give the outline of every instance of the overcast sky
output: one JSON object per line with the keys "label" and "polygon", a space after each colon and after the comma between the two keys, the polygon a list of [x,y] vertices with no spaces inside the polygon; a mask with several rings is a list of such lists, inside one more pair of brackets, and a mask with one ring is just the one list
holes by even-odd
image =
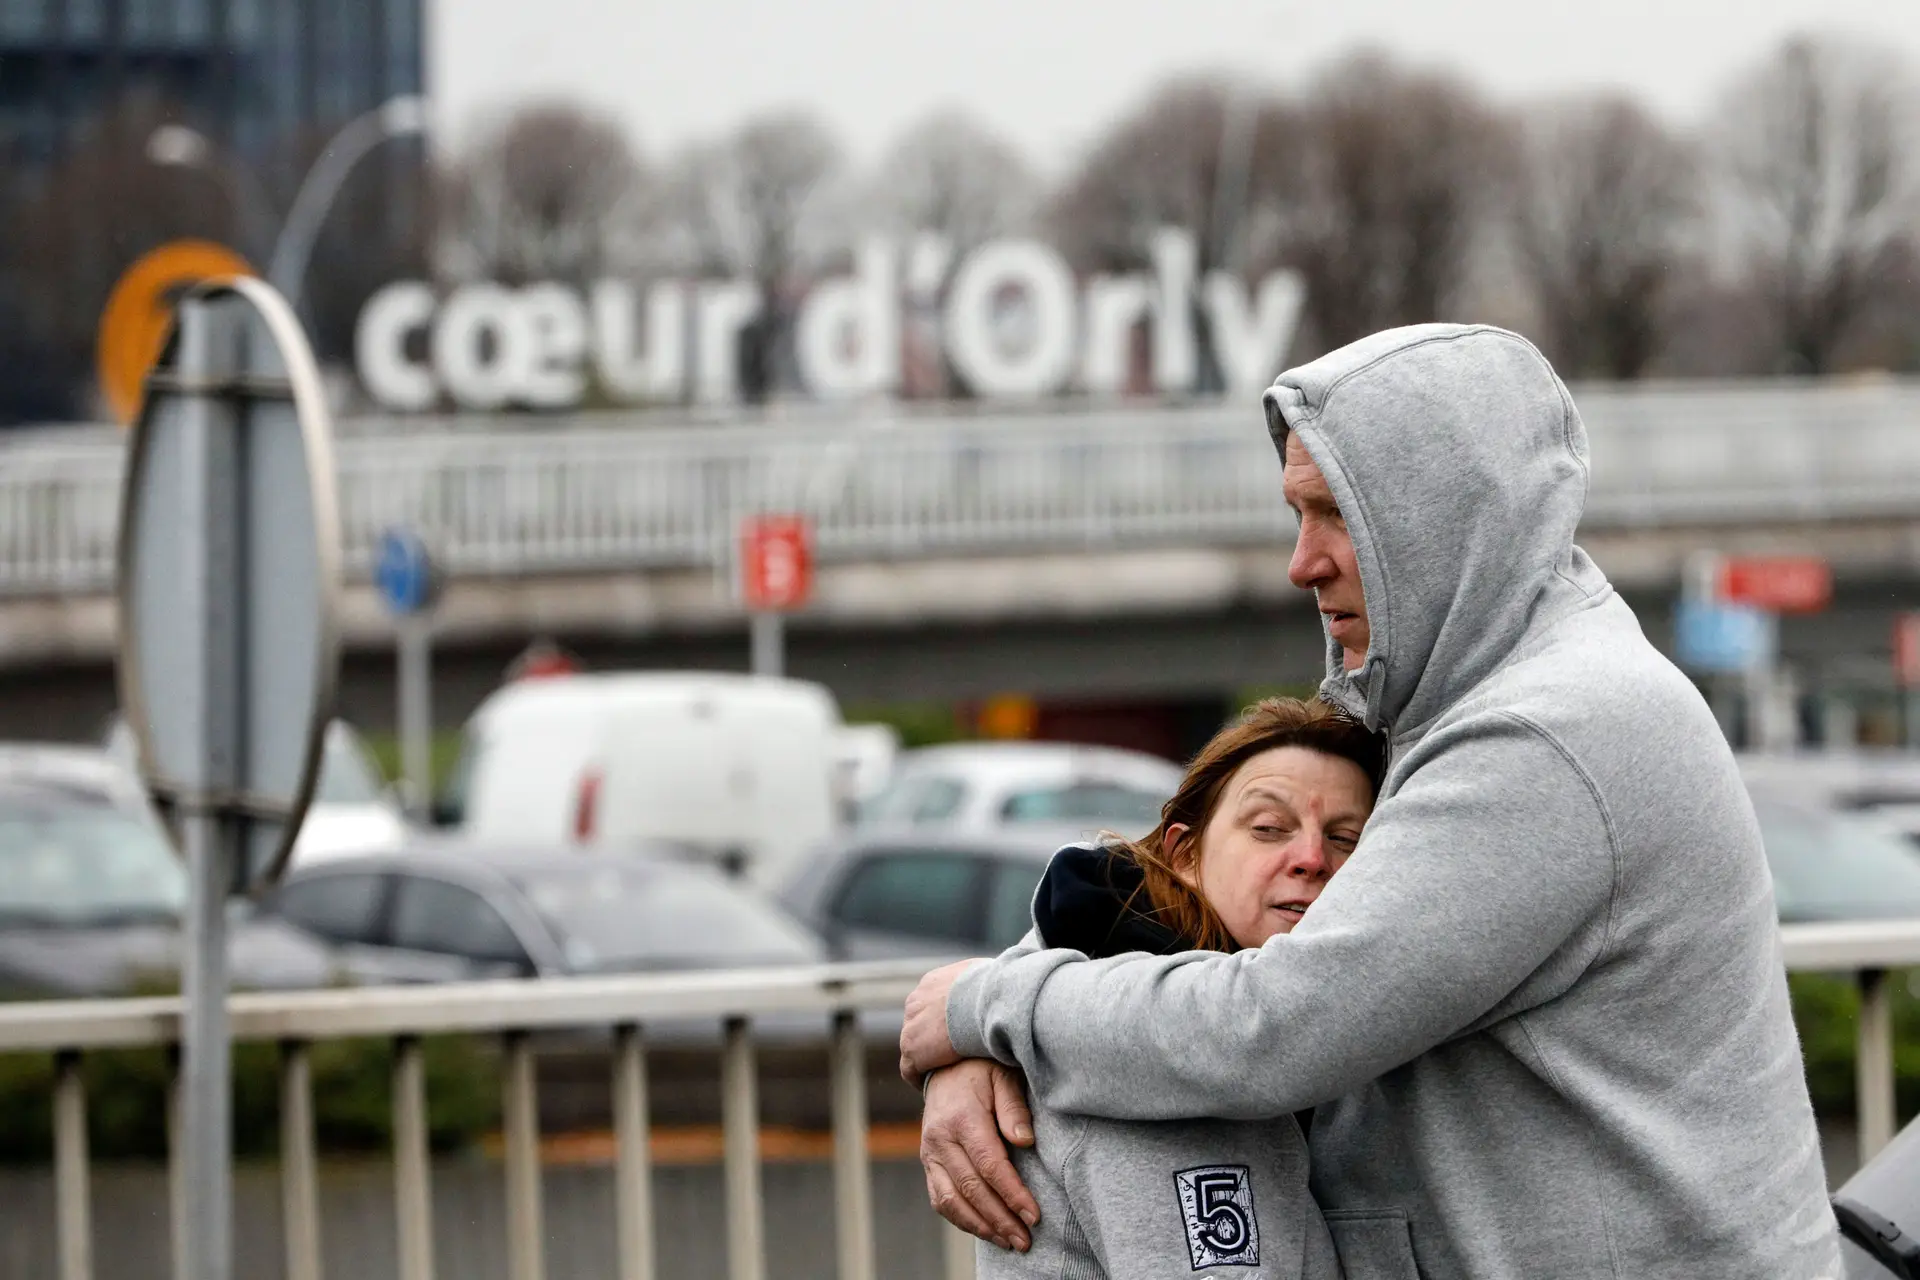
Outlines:
{"label": "overcast sky", "polygon": [[1763,53],[1786,33],[1818,22],[1866,34],[1920,62],[1920,0],[1223,0],[599,0],[431,0],[430,80],[441,138],[455,145],[480,114],[534,97],[565,97],[613,111],[650,155],[723,131],[758,110],[800,105],[819,113],[863,161],[871,158],[904,126],[935,107],[958,105],[987,121],[1046,170],[1066,166],[1097,130],[1164,76],[1203,68],[1250,73],[1280,84],[1295,83],[1327,56],[1369,42],[1419,62],[1453,68],[1502,99],[1600,86],[1622,86],[1676,121],[1698,116],[1732,72]]}

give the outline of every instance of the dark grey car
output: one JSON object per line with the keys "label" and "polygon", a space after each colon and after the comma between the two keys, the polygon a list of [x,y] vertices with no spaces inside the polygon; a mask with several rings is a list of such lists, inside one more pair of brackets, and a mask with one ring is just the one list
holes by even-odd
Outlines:
{"label": "dark grey car", "polygon": [[449,981],[512,976],[540,977],[630,971],[660,971],[815,964],[824,958],[819,941],[776,907],[709,869],[657,856],[568,849],[505,849],[428,841],[394,854],[343,856],[292,872],[262,907],[335,944],[340,961],[355,981]]}
{"label": "dark grey car", "polygon": [[1078,828],[1035,825],[946,834],[921,828],[865,830],[813,853],[781,894],[790,911],[822,937],[834,959],[943,958],[992,954],[1018,941],[1031,927],[1032,896],[1051,856],[1062,845],[1086,838]]}
{"label": "dark grey car", "polygon": [[[80,767],[24,766],[15,758],[0,762],[0,998],[71,997],[126,994],[176,985],[181,961],[181,920],[187,897],[186,872],[150,815],[121,788]],[[237,989],[280,989],[325,986],[339,977],[328,949],[307,933],[235,906],[230,951],[232,982]]]}

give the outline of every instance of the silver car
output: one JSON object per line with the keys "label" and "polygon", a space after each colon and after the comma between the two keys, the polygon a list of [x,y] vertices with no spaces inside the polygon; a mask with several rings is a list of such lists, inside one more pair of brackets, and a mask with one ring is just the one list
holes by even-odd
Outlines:
{"label": "silver car", "polygon": [[1184,774],[1180,767],[1158,756],[1117,748],[1046,742],[968,742],[916,749],[900,754],[884,788],[861,806],[857,825],[863,828],[907,827],[981,833],[1008,826],[1040,825],[1070,827],[1086,836],[1110,829],[1132,837],[1143,834],[1157,825],[1161,805],[1173,794]]}
{"label": "silver car", "polygon": [[[182,960],[182,919],[189,889],[185,869],[127,774],[101,753],[76,748],[0,745],[0,996],[21,997],[120,995],[175,984]],[[325,945],[284,922],[259,917],[243,904],[234,904],[229,940],[232,983],[241,990],[328,986],[340,976]]]}

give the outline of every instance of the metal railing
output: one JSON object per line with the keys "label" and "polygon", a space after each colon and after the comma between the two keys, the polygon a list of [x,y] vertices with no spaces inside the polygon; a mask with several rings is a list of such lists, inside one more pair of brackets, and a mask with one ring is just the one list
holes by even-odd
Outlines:
{"label": "metal railing", "polygon": [[[876,1280],[861,1011],[897,1010],[926,964],[889,963],[792,971],[568,979],[236,995],[230,1005],[234,1038],[280,1043],[281,1169],[286,1273],[290,1280],[318,1280],[319,1215],[309,1047],[317,1042],[352,1037],[391,1037],[396,1049],[392,1071],[393,1164],[399,1274],[402,1280],[432,1280],[434,1273],[430,1172],[422,1036],[480,1032],[501,1036],[508,1275],[514,1280],[544,1280],[540,1129],[530,1033],[550,1028],[611,1027],[614,1031],[610,1086],[616,1133],[615,1204],[620,1280],[651,1280],[656,1275],[645,1026],[667,1019],[707,1018],[721,1024],[722,1148],[729,1280],[765,1280],[766,1270],[753,1019],[804,1013],[830,1019],[829,1075],[835,1229],[839,1280]],[[174,997],[0,1005],[0,1052],[55,1053],[54,1115],[55,1211],[61,1280],[90,1280],[92,1247],[87,1110],[80,1055],[101,1048],[178,1044],[182,1009]],[[1786,926],[1782,931],[1786,964],[1792,970],[1853,972],[1864,995],[1858,1035],[1859,1140],[1863,1162],[1891,1141],[1895,1126],[1890,971],[1920,966],[1920,921]],[[971,1275],[971,1247],[958,1233],[946,1233],[945,1267],[949,1280]]]}
{"label": "metal railing", "polygon": [[[873,1214],[869,1178],[865,1063],[858,1013],[898,1009],[928,964],[895,963],[796,970],[495,982],[234,995],[229,1003],[234,1040],[278,1042],[280,1058],[281,1169],[286,1273],[290,1280],[319,1280],[318,1176],[309,1049],[316,1042],[362,1037],[393,1039],[392,1120],[398,1271],[401,1280],[431,1280],[435,1273],[423,1036],[487,1032],[501,1037],[508,1275],[514,1280],[544,1280],[540,1123],[530,1033],[553,1028],[612,1028],[611,1088],[617,1153],[615,1172],[619,1280],[651,1280],[656,1273],[645,1026],[667,1020],[710,1019],[720,1023],[725,1204],[729,1280],[764,1280],[767,1270],[762,1214],[753,1018],[815,1014],[828,1018],[835,1216],[839,1280],[875,1280]],[[90,1280],[92,1249],[86,1106],[80,1055],[93,1050],[179,1043],[182,1009],[176,997],[29,1003],[0,1006],[0,1053],[31,1051],[55,1053],[54,1154],[60,1280]]]}
{"label": "metal railing", "polygon": [[[1256,410],[1215,406],[1038,414],[971,414],[679,428],[609,424],[538,432],[464,431],[446,423],[388,435],[346,434],[338,448],[348,569],[365,574],[382,531],[398,524],[425,532],[453,574],[507,575],[726,565],[740,516],[765,509],[808,513],[823,559],[1046,551],[1110,545],[1264,544],[1291,537],[1275,459]],[[1581,389],[1579,399],[1592,441],[1593,470],[1587,521],[1589,528],[1908,517],[1920,503],[1920,385],[1748,384]],[[62,442],[44,438],[0,449],[0,593],[99,593],[111,583],[122,451],[114,441]]]}

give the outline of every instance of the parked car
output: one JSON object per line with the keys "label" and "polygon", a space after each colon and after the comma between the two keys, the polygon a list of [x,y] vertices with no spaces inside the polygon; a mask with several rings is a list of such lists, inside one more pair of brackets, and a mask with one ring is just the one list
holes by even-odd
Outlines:
{"label": "parked car", "polygon": [[809,682],[723,673],[643,672],[582,675],[516,682],[493,693],[469,719],[463,753],[436,819],[477,843],[538,848],[572,844],[613,852],[664,841],[698,850],[711,861],[743,870],[763,883],[776,879],[799,853],[837,829],[840,712],[827,690]]}
{"label": "parked car", "polygon": [[427,841],[396,853],[342,857],[294,870],[263,902],[263,908],[334,944],[344,969],[357,981],[428,981],[809,964],[825,958],[818,940],[773,905],[710,868],[673,860],[679,851],[665,847],[601,857],[577,849],[476,845],[453,841]]}
{"label": "parked car", "polygon": [[863,831],[819,849],[779,896],[790,911],[823,939],[835,960],[866,960],[913,957],[958,957],[992,954],[1018,941],[1030,928],[1033,893],[1052,853],[1082,836],[1076,828],[1027,823],[967,833],[899,828]]}
{"label": "parked car", "polygon": [[860,809],[860,826],[874,828],[905,826],[980,833],[1010,824],[1069,825],[1089,835],[1108,828],[1129,836],[1144,833],[1158,822],[1160,808],[1178,786],[1183,770],[1165,759],[1132,750],[1061,743],[1023,742],[968,742],[921,748],[901,753],[885,788]]}
{"label": "parked car", "polygon": [[[298,865],[348,854],[397,850],[407,841],[408,827],[394,792],[381,781],[381,774],[361,736],[344,721],[334,720],[328,725],[315,792],[295,843],[291,863]],[[130,728],[117,717],[108,731],[106,752],[131,775],[139,766]]]}
{"label": "parked car", "polygon": [[64,744],[29,742],[0,742],[0,782],[55,788],[138,813],[147,812],[147,796],[137,777],[113,753],[97,748]]}
{"label": "parked car", "polygon": [[1795,800],[1805,805],[1860,815],[1920,846],[1920,750],[1861,749],[1840,751],[1753,753],[1738,758],[1743,778],[1754,793]]}
{"label": "parked car", "polygon": [[858,808],[883,788],[901,750],[900,735],[891,725],[877,723],[844,724],[835,735],[838,797],[849,818],[857,816]]}
{"label": "parked car", "polygon": [[1757,793],[1754,798],[1781,919],[1785,923],[1858,919],[1920,918],[1920,863],[1904,840],[1870,819]]}
{"label": "parked car", "polygon": [[[117,995],[177,982],[182,956],[182,918],[189,890],[185,868],[127,777],[104,753],[62,748],[7,748],[0,752],[0,994],[8,998]],[[230,965],[234,987],[260,989],[318,987],[334,981],[338,974],[326,946],[296,928],[236,906],[230,917]]]}
{"label": "parked car", "polygon": [[399,850],[406,842],[409,830],[395,792],[383,782],[381,772],[359,734],[343,721],[335,720],[329,726],[316,790],[295,845],[293,860],[298,865],[351,854]]}

